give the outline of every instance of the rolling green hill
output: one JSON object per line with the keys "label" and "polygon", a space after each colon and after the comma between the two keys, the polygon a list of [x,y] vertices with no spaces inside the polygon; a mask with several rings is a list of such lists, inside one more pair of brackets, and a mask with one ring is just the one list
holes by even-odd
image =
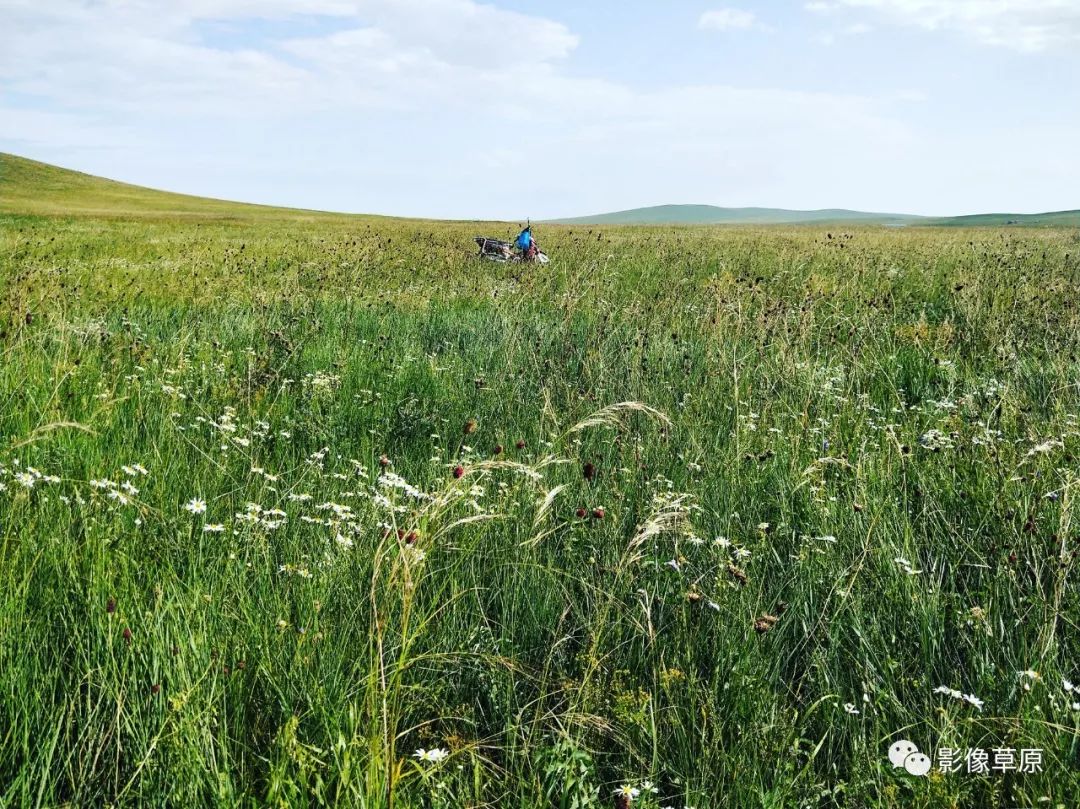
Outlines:
{"label": "rolling green hill", "polygon": [[137,217],[164,217],[301,219],[305,218],[335,216],[327,213],[232,202],[161,191],[114,181],[5,153],[0,153],[0,212],[37,215],[83,215]]}
{"label": "rolling green hill", "polygon": [[1032,214],[983,214],[928,220],[925,224],[949,227],[996,227],[1019,226],[1042,227],[1080,227],[1080,210]]}
{"label": "rolling green hill", "polygon": [[564,218],[552,221],[563,224],[683,224],[692,225],[715,224],[777,224],[832,223],[889,224],[894,225],[921,223],[924,218],[910,215],[882,213],[871,213],[840,209],[827,209],[807,211],[755,207],[737,208],[728,208],[709,205],[662,205],[581,217]]}
{"label": "rolling green hill", "polygon": [[753,207],[745,208],[729,208],[707,205],[661,205],[588,216],[557,219],[550,222],[561,224],[616,225],[680,225],[743,224],[747,225],[850,224],[904,226],[977,227],[1000,227],[1017,226],[1040,227],[1080,227],[1080,210],[1032,214],[993,213],[950,217],[930,217],[902,214],[863,212],[844,209],[796,210]]}

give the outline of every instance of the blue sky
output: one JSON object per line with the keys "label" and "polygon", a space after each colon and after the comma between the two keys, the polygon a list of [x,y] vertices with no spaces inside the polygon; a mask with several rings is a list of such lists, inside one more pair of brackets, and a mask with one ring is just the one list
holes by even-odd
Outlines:
{"label": "blue sky", "polygon": [[224,198],[334,210],[455,218],[537,219],[675,202],[807,208],[831,207],[932,214],[1080,209],[1080,0],[814,0],[810,2],[616,2],[423,0],[5,0],[0,5],[0,149],[143,185]]}

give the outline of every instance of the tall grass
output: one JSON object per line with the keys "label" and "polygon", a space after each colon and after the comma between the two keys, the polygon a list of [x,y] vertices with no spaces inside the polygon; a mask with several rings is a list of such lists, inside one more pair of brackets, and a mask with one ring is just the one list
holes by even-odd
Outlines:
{"label": "tall grass", "polygon": [[[0,802],[9,806],[174,805],[571,807],[615,804],[618,787],[636,788],[633,806],[1074,806],[1080,799],[1080,693],[1080,640],[1075,576],[1080,244],[1070,232],[560,229],[539,234],[556,261],[544,268],[478,264],[470,255],[471,226],[408,223],[70,220],[10,216],[0,221]],[[902,737],[923,748],[1042,748],[1042,772],[912,776],[888,763],[887,749]]]}

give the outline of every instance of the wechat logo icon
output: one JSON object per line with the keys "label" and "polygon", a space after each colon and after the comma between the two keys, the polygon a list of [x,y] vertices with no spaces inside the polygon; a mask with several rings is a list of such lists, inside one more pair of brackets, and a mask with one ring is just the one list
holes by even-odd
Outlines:
{"label": "wechat logo icon", "polygon": [[899,740],[890,747],[888,757],[894,768],[903,768],[911,775],[921,777],[927,775],[931,768],[931,761],[928,756],[920,752],[915,744],[907,740]]}

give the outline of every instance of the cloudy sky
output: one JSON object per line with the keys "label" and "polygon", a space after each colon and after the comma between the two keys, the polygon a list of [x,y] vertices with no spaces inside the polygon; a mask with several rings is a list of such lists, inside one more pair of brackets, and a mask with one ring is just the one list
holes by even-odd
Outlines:
{"label": "cloudy sky", "polygon": [[458,218],[544,218],[674,202],[947,214],[1000,210],[1030,212],[1080,207],[1080,0],[838,0],[746,2],[579,0],[149,0],[0,0],[0,149],[133,183],[215,197],[334,210]]}

